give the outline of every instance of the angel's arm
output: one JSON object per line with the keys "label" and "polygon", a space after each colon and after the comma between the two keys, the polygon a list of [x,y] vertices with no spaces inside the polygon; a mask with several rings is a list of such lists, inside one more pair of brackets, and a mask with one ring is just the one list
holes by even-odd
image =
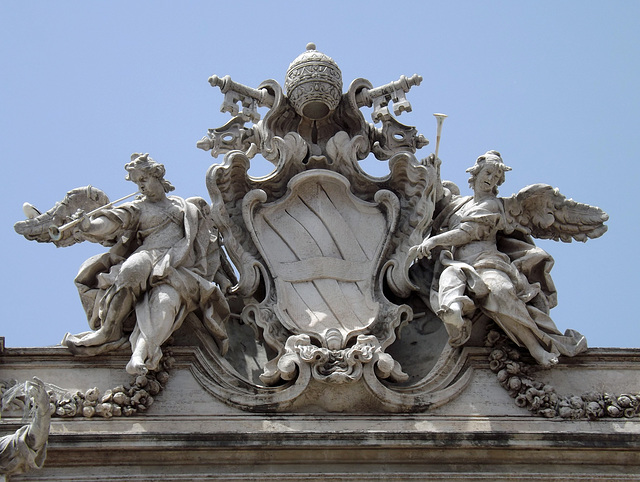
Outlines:
{"label": "angel's arm", "polygon": [[29,395],[32,399],[35,406],[35,412],[34,417],[28,427],[27,434],[27,443],[30,448],[35,451],[39,451],[46,443],[48,438],[51,412],[50,409],[50,398],[42,381],[34,376],[34,381],[26,383],[29,387]]}
{"label": "angel's arm", "polygon": [[472,234],[459,228],[457,228],[450,231],[445,232],[432,237],[427,238],[419,245],[415,247],[415,254],[416,258],[430,257],[430,252],[435,248],[440,246],[451,247],[463,246],[474,240]]}
{"label": "angel's arm", "polygon": [[447,194],[445,190],[444,185],[441,178],[441,170],[440,168],[442,161],[434,156],[436,155],[432,153],[426,158],[422,160],[423,164],[429,169],[432,169],[435,175],[434,186],[435,186],[436,194],[435,199],[436,203],[440,202],[445,196]]}
{"label": "angel's arm", "polygon": [[85,217],[81,223],[79,223],[73,234],[76,239],[81,240],[85,240],[93,242],[100,242],[107,241],[116,237],[123,227],[123,223],[119,218],[114,216],[99,215],[95,217]]}
{"label": "angel's arm", "polygon": [[121,226],[117,223],[110,219],[104,216],[100,216],[94,219],[91,219],[86,228],[83,227],[82,230],[84,233],[89,234],[95,237],[108,237],[114,234]]}

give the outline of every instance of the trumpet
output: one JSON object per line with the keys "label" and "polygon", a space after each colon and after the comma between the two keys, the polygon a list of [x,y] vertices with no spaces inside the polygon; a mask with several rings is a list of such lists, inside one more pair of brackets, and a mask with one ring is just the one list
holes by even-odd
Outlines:
{"label": "trumpet", "polygon": [[131,197],[140,194],[140,190],[99,207],[80,217],[61,226],[57,226],[53,225],[49,226],[48,231],[49,235],[53,241],[57,241],[61,239],[64,232],[74,227],[82,222],[85,217],[90,217],[104,209],[110,208],[114,205]]}
{"label": "trumpet", "polygon": [[441,136],[442,125],[445,118],[448,117],[446,114],[438,113],[433,113],[434,117],[436,117],[437,125],[436,143],[435,152],[435,158],[438,159],[439,146],[440,142]]}

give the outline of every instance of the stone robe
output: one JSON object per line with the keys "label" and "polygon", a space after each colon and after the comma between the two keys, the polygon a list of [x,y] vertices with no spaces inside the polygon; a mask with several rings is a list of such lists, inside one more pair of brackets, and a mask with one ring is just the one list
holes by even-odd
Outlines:
{"label": "stone robe", "polygon": [[587,349],[585,337],[573,330],[567,330],[563,336],[549,316],[549,310],[557,304],[557,295],[550,273],[554,260],[549,254],[534,245],[530,237],[513,230],[506,220],[502,200],[496,197],[478,204],[472,197],[456,197],[434,219],[433,235],[457,229],[465,231],[473,240],[465,245],[447,249],[434,250],[435,265],[430,266],[424,259],[412,268],[412,275],[417,284],[423,288],[423,298],[436,314],[441,314],[455,302],[460,302],[465,318],[473,319],[475,312],[479,310],[498,324],[510,338],[519,345],[523,344],[519,335],[524,330],[531,332],[545,349],[552,353],[573,356]]}
{"label": "stone robe", "polygon": [[[130,281],[119,275],[126,261],[134,257],[141,259],[151,268],[129,288],[136,298],[135,310],[124,324],[125,330],[134,328],[129,337],[133,351],[142,338],[148,346],[148,369],[155,369],[162,355],[160,347],[181,325],[189,314],[194,313],[213,336],[223,354],[229,345],[224,325],[229,314],[228,303],[214,280],[224,260],[215,229],[200,208],[206,204],[201,198],[192,202],[171,196],[170,200],[181,212],[178,217],[168,215],[165,221],[154,227],[141,230],[139,226],[141,209],[145,209],[144,201],[136,201],[103,211],[99,216],[104,216],[121,226],[110,239],[93,239],[87,234],[86,239],[108,245],[113,245],[109,252],[94,256],[82,265],[75,280],[91,329],[96,330],[102,326],[114,295],[125,284],[131,285]],[[171,323],[160,323],[152,317],[149,304],[155,288],[164,284],[169,285],[180,294],[180,305]],[[183,230],[182,238],[165,246],[154,243],[149,247],[145,242],[152,234],[159,235],[171,223],[177,223]],[[97,346],[81,346],[68,339],[66,344],[76,353],[90,355],[101,353],[126,344],[126,337]],[[82,335],[73,338],[81,340]]]}

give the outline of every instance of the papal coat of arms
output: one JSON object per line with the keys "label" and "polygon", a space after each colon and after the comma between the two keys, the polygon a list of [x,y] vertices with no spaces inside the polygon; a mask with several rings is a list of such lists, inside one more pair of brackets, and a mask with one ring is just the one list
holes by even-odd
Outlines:
{"label": "papal coat of arms", "polygon": [[[487,151],[469,168],[472,196],[461,196],[458,187],[441,179],[437,151],[420,161],[416,155],[429,141],[396,118],[411,107],[405,95],[423,79],[415,74],[375,88],[365,79],[354,80],[345,93],[337,64],[310,44],[287,70],[284,89],[273,79],[253,88],[213,75],[208,81],[225,95],[221,110],[233,116],[226,125],[210,130],[197,146],[224,160],[211,166],[205,178],[212,203],[199,198],[182,199],[171,196],[163,165],[142,154],[133,154],[126,177],[139,187],[137,199],[116,207],[101,191],[90,187],[72,190],[63,201],[44,214],[29,211],[27,220],[16,224],[16,230],[30,239],[66,246],[83,241],[101,242],[111,250],[84,263],[76,280],[92,331],[66,337],[64,343],[75,353],[86,356],[129,347],[132,355],[126,371],[140,376],[157,370],[167,344],[199,344],[201,356],[194,365],[194,376],[211,394],[231,405],[252,411],[283,411],[312,406],[348,411],[357,403],[359,410],[418,411],[447,402],[461,391],[471,376],[465,347],[483,345],[487,333],[509,339],[542,367],[554,366],[560,355],[572,356],[586,349],[586,340],[576,331],[559,332],[548,313],[555,303],[555,291],[549,275],[552,259],[533,244],[532,237],[582,241],[604,234],[607,215],[598,208],[568,200],[549,185],[531,185],[510,198],[497,198],[497,189],[509,169],[497,151]],[[390,173],[384,178],[371,177],[358,164],[370,154],[389,164]],[[259,155],[275,165],[271,174],[257,179],[247,174],[252,159]],[[373,123],[367,122],[359,109],[371,106]],[[257,108],[269,108],[262,120]],[[445,115],[437,115],[439,129]]]}

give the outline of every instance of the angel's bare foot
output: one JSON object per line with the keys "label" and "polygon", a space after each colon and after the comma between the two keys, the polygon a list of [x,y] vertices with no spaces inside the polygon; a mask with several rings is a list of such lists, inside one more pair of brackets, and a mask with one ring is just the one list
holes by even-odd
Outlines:
{"label": "angel's bare foot", "polygon": [[531,355],[535,358],[539,365],[545,368],[550,368],[558,363],[558,358],[556,354],[548,352],[541,348],[539,350],[535,350],[531,351]]}
{"label": "angel's bare foot", "polygon": [[119,334],[115,333],[115,330],[111,329],[107,329],[104,327],[92,333],[87,334],[81,337],[76,339],[75,344],[79,346],[95,346],[103,344],[109,342],[117,340],[119,338]]}
{"label": "angel's bare foot", "polygon": [[149,372],[143,360],[138,357],[134,355],[128,363],[126,367],[126,372],[132,375],[145,375]]}
{"label": "angel's bare foot", "polygon": [[441,316],[449,334],[449,344],[454,347],[460,346],[467,342],[471,334],[471,322],[462,316],[461,308],[457,306],[454,306],[442,312]]}

